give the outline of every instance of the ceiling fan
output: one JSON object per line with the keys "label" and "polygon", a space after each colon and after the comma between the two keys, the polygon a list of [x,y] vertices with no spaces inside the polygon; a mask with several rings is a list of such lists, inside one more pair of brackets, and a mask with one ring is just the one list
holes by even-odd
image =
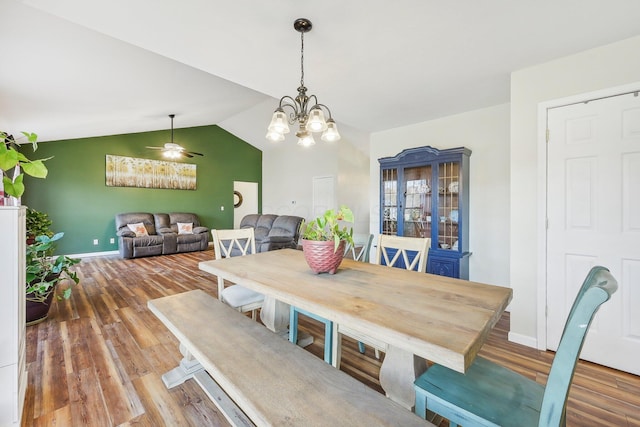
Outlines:
{"label": "ceiling fan", "polygon": [[172,159],[177,159],[182,157],[186,157],[191,158],[195,155],[199,156],[203,156],[203,154],[198,152],[186,151],[183,147],[178,144],[174,143],[174,139],[173,137],[174,133],[173,124],[173,120],[176,114],[170,114],[169,116],[171,120],[171,142],[165,143],[163,147],[157,147],[147,146],[148,149],[160,150],[163,152],[163,156]]}

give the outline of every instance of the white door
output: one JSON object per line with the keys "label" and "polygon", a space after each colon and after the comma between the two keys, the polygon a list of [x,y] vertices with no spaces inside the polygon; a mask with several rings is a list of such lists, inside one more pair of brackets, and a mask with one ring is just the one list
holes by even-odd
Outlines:
{"label": "white door", "polygon": [[328,209],[337,209],[335,195],[335,191],[334,176],[321,176],[319,177],[313,177],[313,201],[312,199],[313,207],[312,214],[314,218],[323,214]]}
{"label": "white door", "polygon": [[553,350],[557,348],[568,312],[581,284],[590,268],[596,264],[609,268],[619,283],[619,288],[610,301],[602,306],[592,324],[581,355],[584,359],[640,375],[640,253],[640,97],[628,94],[548,110],[549,140],[548,144],[547,261],[547,347]]}
{"label": "white door", "polygon": [[240,228],[240,222],[245,215],[258,213],[258,183],[254,182],[250,182],[234,181],[234,229]]}

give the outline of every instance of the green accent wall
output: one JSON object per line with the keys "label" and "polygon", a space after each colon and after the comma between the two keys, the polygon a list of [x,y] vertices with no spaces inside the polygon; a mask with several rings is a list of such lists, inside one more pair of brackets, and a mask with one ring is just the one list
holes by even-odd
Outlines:
{"label": "green accent wall", "polygon": [[[36,153],[25,147],[25,153],[30,159],[54,157],[46,162],[49,172],[47,179],[24,178],[26,190],[22,198],[22,204],[48,214],[53,223],[52,231],[66,233],[59,243],[57,253],[76,254],[118,250],[115,226],[115,214],[125,212],[192,212],[197,214],[204,225],[210,228],[233,228],[233,181],[258,182],[259,194],[258,206],[262,206],[262,152],[254,147],[217,126],[174,129],[174,141],[188,150],[205,154],[178,161],[197,165],[197,190],[154,189],[125,187],[106,187],[105,182],[105,158],[106,154],[165,161],[159,150],[148,150],[145,146],[161,146],[170,140],[169,130],[39,143]],[[115,244],[109,244],[110,238],[115,238]],[[98,239],[99,245],[93,245],[93,239]]]}

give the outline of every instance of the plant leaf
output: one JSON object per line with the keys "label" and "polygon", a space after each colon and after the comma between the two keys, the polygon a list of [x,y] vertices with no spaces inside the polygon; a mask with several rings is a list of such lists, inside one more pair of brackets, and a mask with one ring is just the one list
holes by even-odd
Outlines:
{"label": "plant leaf", "polygon": [[24,174],[19,174],[15,179],[15,181],[11,181],[7,176],[3,177],[3,181],[5,193],[9,195],[17,198],[21,197],[25,190],[23,182]]}
{"label": "plant leaf", "polygon": [[46,178],[48,171],[47,167],[44,165],[43,161],[49,159],[40,159],[42,160],[29,161],[31,162],[21,164],[22,168],[26,174],[36,178]]}
{"label": "plant leaf", "polygon": [[37,134],[33,133],[26,132],[22,131],[22,133],[32,145],[33,150],[34,152],[37,148]]}
{"label": "plant leaf", "polygon": [[0,143],[0,169],[5,171],[15,167],[16,164],[18,164],[18,152],[14,150],[9,150],[4,143]]}

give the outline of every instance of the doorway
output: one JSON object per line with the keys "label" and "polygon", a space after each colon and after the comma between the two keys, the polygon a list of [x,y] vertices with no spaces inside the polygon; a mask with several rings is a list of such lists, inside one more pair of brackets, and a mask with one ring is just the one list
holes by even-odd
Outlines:
{"label": "doorway", "polygon": [[337,209],[336,205],[335,188],[335,181],[333,176],[319,176],[312,178],[312,185],[313,189],[312,191],[313,197],[312,204],[313,202],[312,217],[314,218],[323,215],[326,210],[331,209]]}
{"label": "doorway", "polygon": [[587,272],[594,264],[608,267],[619,282],[619,289],[608,304],[602,307],[592,323],[581,354],[581,358],[635,374],[640,374],[640,313],[637,309],[640,305],[640,98],[637,91],[623,93],[547,108],[546,239],[546,348],[553,350],[557,348],[568,312]]}
{"label": "doorway", "polygon": [[240,228],[240,222],[245,215],[258,213],[258,182],[252,182],[234,181],[234,229]]}

